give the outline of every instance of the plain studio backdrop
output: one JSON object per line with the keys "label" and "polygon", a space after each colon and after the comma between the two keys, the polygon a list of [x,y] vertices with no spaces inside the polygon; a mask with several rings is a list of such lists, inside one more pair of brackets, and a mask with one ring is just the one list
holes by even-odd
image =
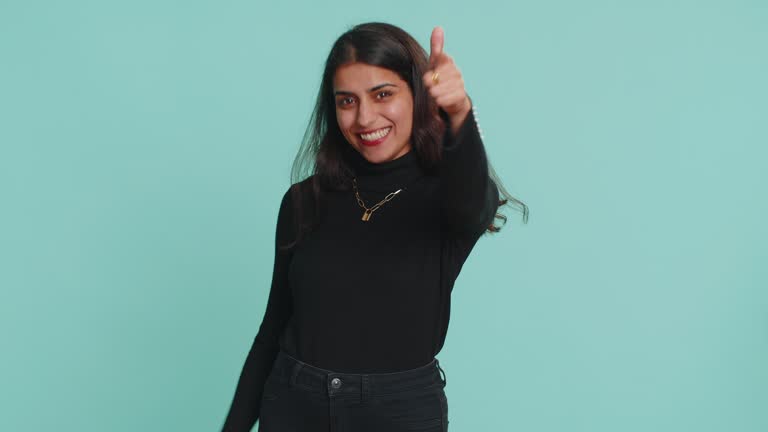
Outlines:
{"label": "plain studio backdrop", "polygon": [[367,21],[390,21],[414,35],[428,51],[431,28],[440,24],[445,30],[445,51],[455,59],[475,104],[490,160],[512,194],[530,206],[529,224],[507,207],[508,222],[501,233],[482,237],[455,284],[450,331],[440,359],[447,375],[451,431],[601,432],[768,431],[768,284],[767,245],[768,5],[763,1],[473,1],[307,2],[209,1],[3,1],[0,6],[0,431],[215,431],[223,422],[244,360],[263,315],[271,279],[275,222],[280,199],[289,184],[289,171],[314,102],[326,54],[335,38],[352,25]]}

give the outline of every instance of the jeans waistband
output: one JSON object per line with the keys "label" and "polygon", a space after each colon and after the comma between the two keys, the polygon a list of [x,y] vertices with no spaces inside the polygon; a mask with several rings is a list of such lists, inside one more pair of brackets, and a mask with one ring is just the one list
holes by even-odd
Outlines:
{"label": "jeans waistband", "polygon": [[445,373],[439,364],[439,360],[435,358],[427,364],[413,369],[389,373],[381,373],[361,374],[337,372],[317,367],[299,360],[280,350],[274,363],[271,374],[282,382],[311,391],[326,394],[330,396],[351,396],[360,397],[364,400],[369,396],[397,393],[406,391],[446,385]]}

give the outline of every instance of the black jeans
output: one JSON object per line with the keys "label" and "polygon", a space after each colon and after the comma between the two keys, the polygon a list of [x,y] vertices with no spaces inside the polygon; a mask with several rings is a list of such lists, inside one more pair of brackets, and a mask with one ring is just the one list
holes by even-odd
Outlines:
{"label": "black jeans", "polygon": [[331,371],[310,365],[280,351],[265,383],[261,406],[258,432],[384,432],[419,431],[446,432],[448,428],[448,405],[444,388],[446,384],[445,374],[436,358],[426,365],[413,369],[392,373],[370,374],[353,374]]}

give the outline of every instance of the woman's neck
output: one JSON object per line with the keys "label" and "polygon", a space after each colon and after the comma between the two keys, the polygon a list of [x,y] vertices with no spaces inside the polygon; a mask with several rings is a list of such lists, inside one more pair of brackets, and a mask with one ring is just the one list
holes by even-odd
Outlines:
{"label": "woman's neck", "polygon": [[375,163],[369,161],[353,147],[349,146],[346,151],[346,159],[356,178],[359,189],[385,192],[389,192],[406,186],[424,174],[415,151],[412,149],[400,157],[383,162]]}

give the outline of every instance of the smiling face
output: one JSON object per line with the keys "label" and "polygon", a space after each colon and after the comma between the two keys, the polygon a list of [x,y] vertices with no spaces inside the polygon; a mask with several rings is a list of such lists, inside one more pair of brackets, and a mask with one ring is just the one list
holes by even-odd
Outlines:
{"label": "smiling face", "polygon": [[379,163],[398,158],[411,150],[411,137],[413,113],[413,96],[408,84],[394,72],[386,68],[355,62],[338,67],[334,76],[334,91],[337,122],[342,133],[351,146],[370,162]]}

